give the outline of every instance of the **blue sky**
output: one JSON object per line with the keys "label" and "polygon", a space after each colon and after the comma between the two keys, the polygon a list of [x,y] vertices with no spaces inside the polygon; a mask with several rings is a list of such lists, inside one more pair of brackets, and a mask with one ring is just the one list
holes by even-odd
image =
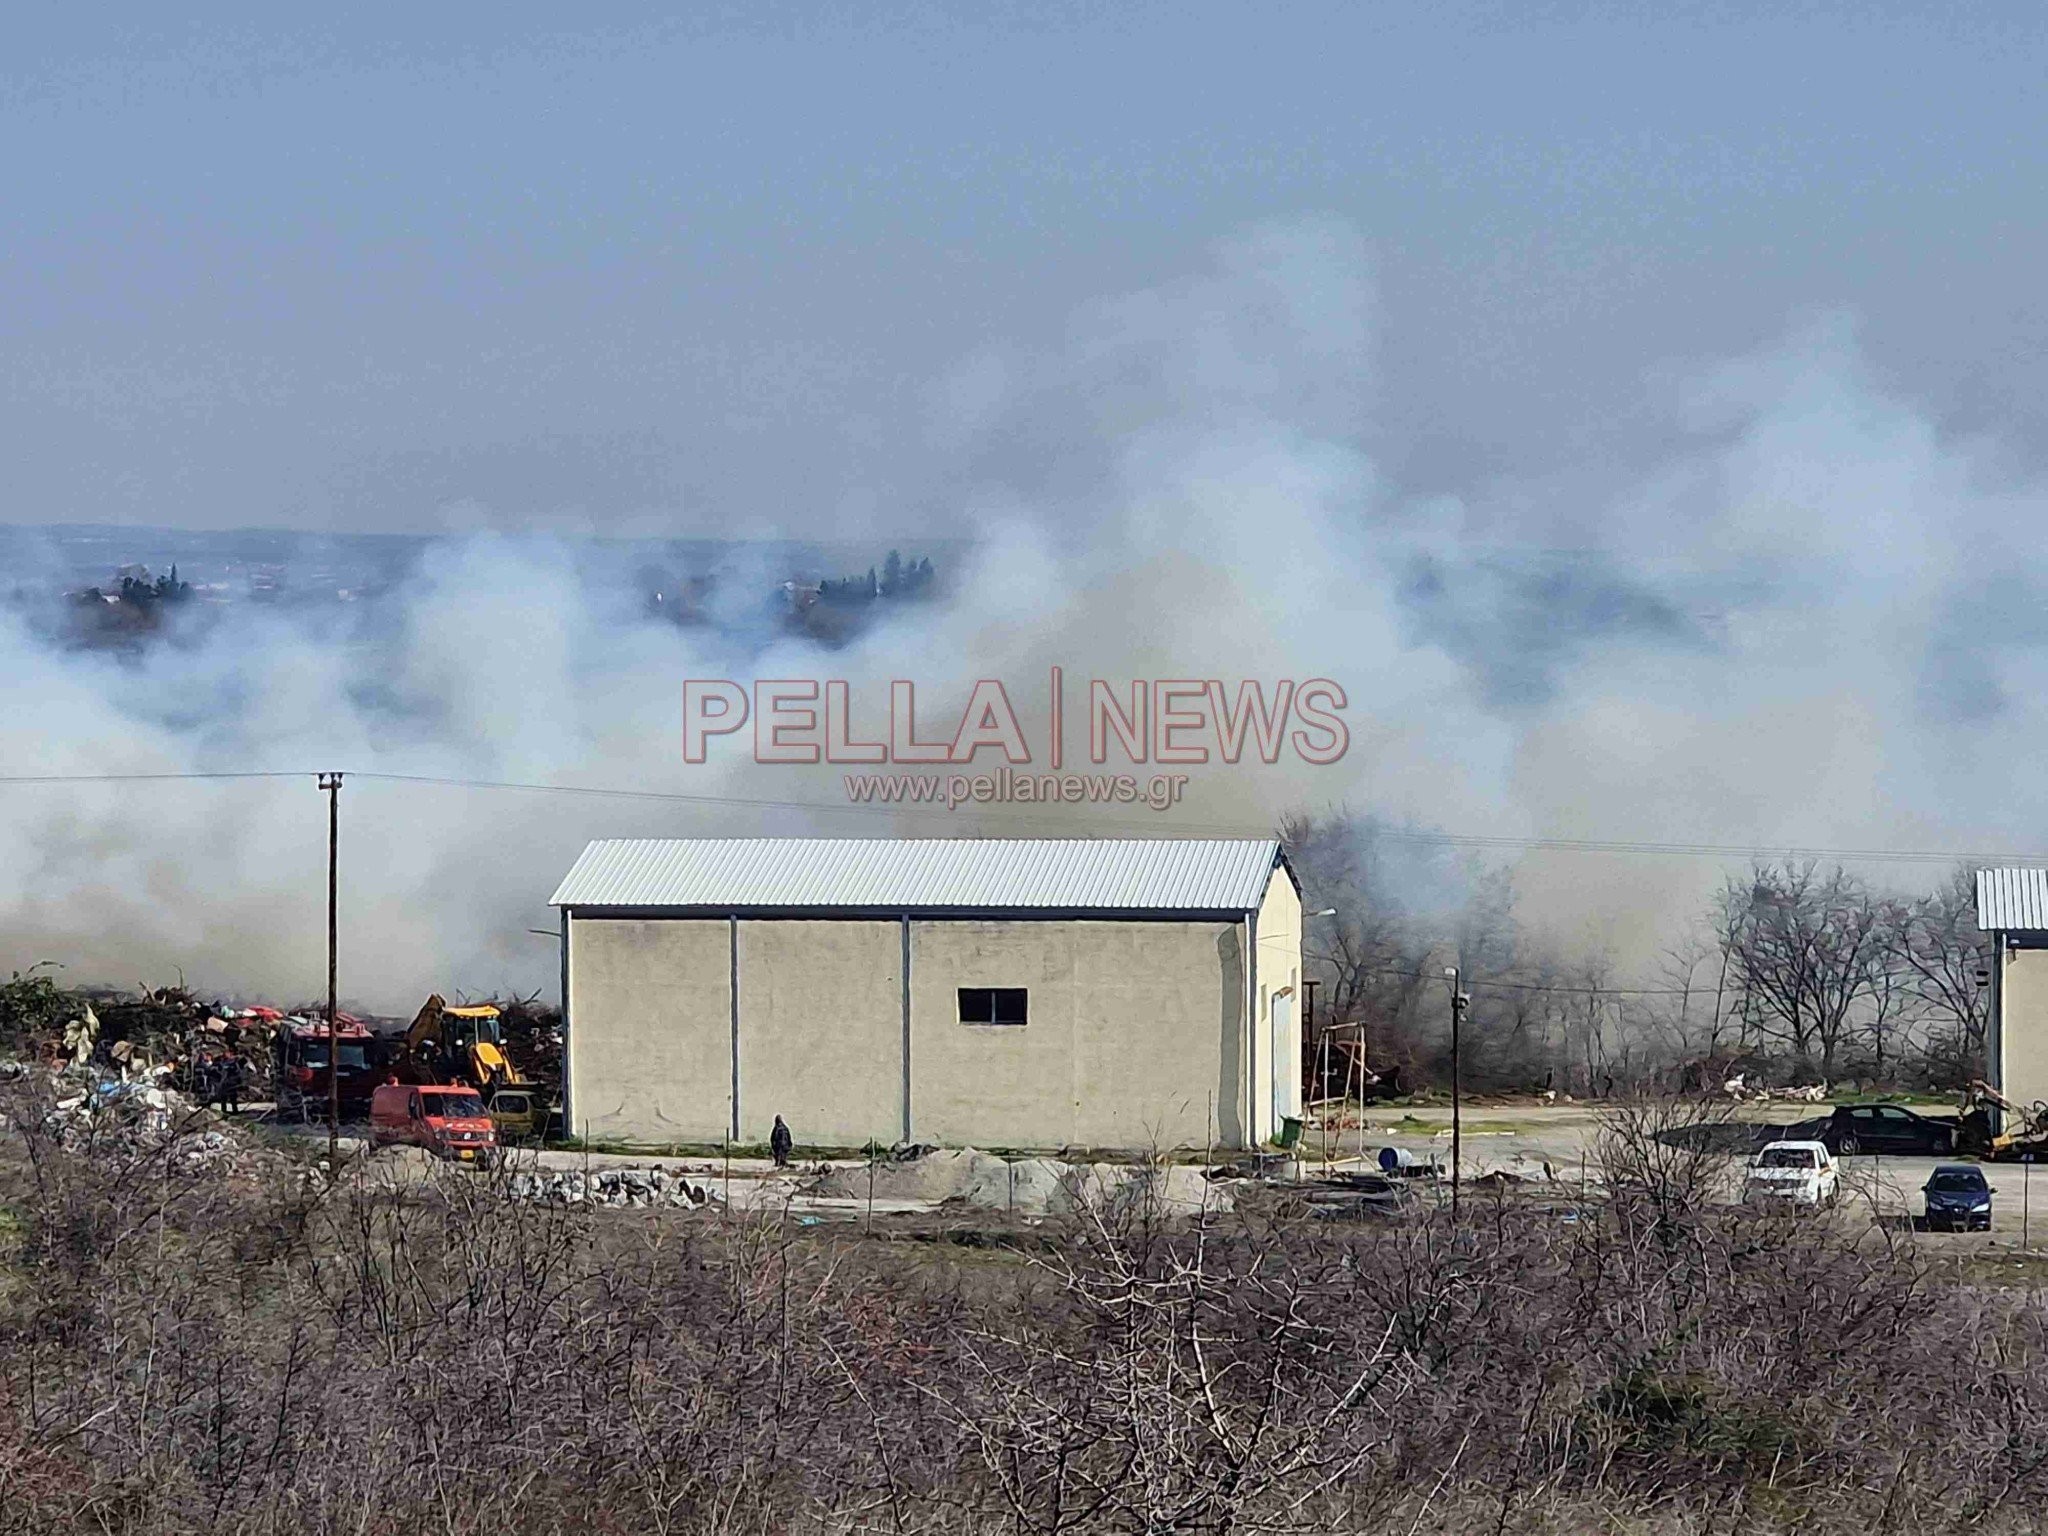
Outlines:
{"label": "blue sky", "polygon": [[560,6],[194,7],[14,6],[0,58],[0,320],[3,519],[390,529],[430,526],[460,504],[518,523],[624,531],[809,533],[847,521],[883,533],[950,528],[960,517],[933,424],[950,381],[990,346],[1039,344],[1102,298],[1171,280],[1247,226],[1334,219],[1360,236],[1375,291],[1371,380],[1349,432],[1403,494],[1540,496],[1658,463],[1679,431],[1656,395],[1659,376],[1778,345],[1822,314],[1848,314],[1870,375],[1955,439],[1985,439],[2015,477],[2048,472],[2046,59],[2040,6],[1846,5],[785,5],[607,8],[588,26]]}

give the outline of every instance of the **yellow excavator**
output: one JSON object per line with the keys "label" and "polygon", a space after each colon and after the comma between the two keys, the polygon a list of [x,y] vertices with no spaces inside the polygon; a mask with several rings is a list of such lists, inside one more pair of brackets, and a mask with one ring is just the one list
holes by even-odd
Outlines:
{"label": "yellow excavator", "polygon": [[463,1084],[476,1088],[502,1140],[531,1138],[544,1128],[548,1111],[538,1086],[523,1075],[504,1050],[500,1009],[490,1004],[451,1006],[437,993],[428,998],[403,1038],[403,1063],[408,1075],[420,1081],[442,1084]]}
{"label": "yellow excavator", "polygon": [[[1960,1106],[1957,1150],[1992,1160],[2019,1160],[2029,1155],[2048,1156],[2048,1104],[2036,1103],[2031,1110],[2022,1108],[1985,1081],[1971,1081]],[[1991,1131],[1992,1113],[1997,1110],[2002,1124],[1997,1134]]]}

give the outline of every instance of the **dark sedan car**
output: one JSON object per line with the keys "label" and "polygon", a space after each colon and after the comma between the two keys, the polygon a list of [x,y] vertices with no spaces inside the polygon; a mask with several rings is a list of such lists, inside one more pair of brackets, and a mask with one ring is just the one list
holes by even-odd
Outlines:
{"label": "dark sedan car", "polygon": [[1923,1189],[1926,1226],[1932,1229],[1990,1230],[1992,1215],[1992,1191],[1981,1168],[1971,1165],[1940,1165],[1934,1169]]}
{"label": "dark sedan car", "polygon": [[1840,1106],[1823,1122],[1816,1136],[1837,1156],[1872,1154],[1940,1156],[1954,1152],[1957,1126],[1954,1121],[1930,1119],[1893,1104],[1868,1105]]}

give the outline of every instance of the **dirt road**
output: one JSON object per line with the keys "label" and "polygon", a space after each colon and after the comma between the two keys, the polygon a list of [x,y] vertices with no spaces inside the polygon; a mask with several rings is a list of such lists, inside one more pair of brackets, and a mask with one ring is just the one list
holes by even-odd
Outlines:
{"label": "dirt road", "polygon": [[[1472,1106],[1463,1112],[1461,1171],[1468,1182],[1499,1170],[1526,1182],[1571,1185],[1598,1174],[1597,1142],[1605,1113],[1600,1107],[1578,1104],[1553,1106]],[[1446,1106],[1367,1108],[1365,1125],[1325,1134],[1313,1125],[1304,1132],[1301,1145],[1307,1171],[1312,1174],[1326,1159],[1373,1158],[1383,1146],[1402,1148],[1420,1160],[1433,1158],[1449,1169],[1451,1113]],[[1934,1167],[1953,1158],[1861,1156],[1843,1159],[1846,1212],[1862,1211],[1887,1222],[1911,1224],[1922,1212],[1921,1189]],[[2029,1168],[2016,1164],[1985,1164],[1985,1173],[1993,1191],[1993,1238],[2002,1244],[2048,1245],[2048,1169],[2043,1169],[2037,1214]],[[1827,1106],[1776,1104],[1746,1107],[1727,1124],[1727,1194],[1734,1198],[1748,1150],[1742,1143],[1769,1126],[1788,1126],[1827,1112]],[[1943,1241],[1984,1243],[1983,1234],[1926,1234]]]}
{"label": "dirt road", "polygon": [[[1468,1185],[1498,1171],[1532,1186],[1554,1185],[1565,1191],[1599,1178],[1598,1141],[1606,1112],[1596,1105],[1500,1106],[1481,1104],[1463,1112],[1462,1175]],[[660,1168],[700,1181],[737,1208],[776,1209],[834,1217],[868,1207],[865,1201],[823,1197],[810,1191],[818,1164],[780,1171],[765,1159],[722,1159],[560,1151],[521,1151],[514,1158],[547,1169]],[[1364,1125],[1325,1132],[1313,1124],[1302,1134],[1300,1172],[1312,1178],[1322,1168],[1373,1162],[1382,1147],[1400,1147],[1420,1162],[1436,1161],[1449,1173],[1451,1116],[1446,1106],[1367,1108]],[[1844,1218],[1860,1213],[1904,1230],[1914,1228],[1922,1209],[1920,1191],[1934,1167],[1946,1158],[1864,1156],[1844,1159]],[[2028,1167],[1989,1163],[1984,1169],[1993,1190],[1994,1223],[1990,1241],[1999,1246],[2048,1247],[2048,1168],[2043,1171],[2039,1214]],[[1721,1129],[1727,1140],[1723,1173],[1726,1197],[1738,1198],[1747,1154],[1768,1126],[1789,1126],[1826,1110],[1806,1105],[1747,1106]],[[874,1202],[875,1212],[925,1210],[929,1202],[885,1197]],[[1928,1242],[1985,1245],[1985,1235],[1924,1233]],[[859,1159],[841,1159],[830,1166],[848,1171],[866,1167]],[[354,1138],[344,1137],[344,1148],[355,1151]]]}

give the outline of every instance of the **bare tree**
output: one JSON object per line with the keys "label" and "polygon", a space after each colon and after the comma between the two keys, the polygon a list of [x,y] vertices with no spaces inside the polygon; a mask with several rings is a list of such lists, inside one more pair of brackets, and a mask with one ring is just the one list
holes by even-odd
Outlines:
{"label": "bare tree", "polygon": [[1882,948],[1872,965],[1869,995],[1858,1032],[1871,1044],[1873,1075],[1881,1081],[1891,1081],[1913,1049],[1914,1038],[1925,1017],[1925,1010],[1902,956],[1904,947],[1903,930],[1909,919],[1909,909],[1899,902],[1886,902],[1878,908]]}
{"label": "bare tree", "polygon": [[1981,1071],[1985,1051],[1991,954],[1989,938],[1977,929],[1972,871],[1959,865],[1936,890],[1904,906],[1887,932],[1894,960],[1907,976],[1910,986],[1928,1020],[1945,1028],[1958,1070],[1972,1076]]}
{"label": "bare tree", "polygon": [[1378,1046],[1377,1056],[1407,1043],[1426,998],[1426,963],[1437,942],[1413,916],[1384,869],[1378,822],[1338,809],[1319,817],[1296,815],[1285,820],[1280,831],[1291,862],[1304,887],[1304,904],[1310,912],[1333,908],[1333,916],[1310,922],[1303,944],[1305,962],[1321,990],[1319,1021],[1329,1023],[1366,1022]]}
{"label": "bare tree", "polygon": [[1608,1044],[1611,964],[1605,956],[1595,954],[1563,970],[1556,984],[1556,1008],[1569,1073],[1586,1097],[1599,1096],[1611,1085],[1612,1075]]}
{"label": "bare tree", "polygon": [[1500,1075],[1520,1077],[1541,1088],[1568,1088],[1573,1081],[1569,1054],[1571,993],[1566,989],[1565,970],[1550,954],[1525,954],[1514,970],[1512,984],[1492,990],[1485,1016],[1489,1027],[1480,1040],[1487,1053],[1481,1060],[1490,1061]]}
{"label": "bare tree", "polygon": [[1729,957],[1731,978],[1759,1030],[1789,1047],[1800,1062],[1831,1077],[1861,1009],[1872,1000],[1890,963],[1884,910],[1860,879],[1838,866],[1825,875],[1811,863],[1781,866],[1758,863],[1747,880],[1729,880],[1714,914],[1717,937]]}
{"label": "bare tree", "polygon": [[1730,955],[1727,950],[1702,931],[1693,930],[1666,946],[1659,958],[1658,974],[1669,1000],[1656,1015],[1673,1049],[1682,1057],[1714,1059],[1722,1056],[1731,1020],[1726,1003]]}

